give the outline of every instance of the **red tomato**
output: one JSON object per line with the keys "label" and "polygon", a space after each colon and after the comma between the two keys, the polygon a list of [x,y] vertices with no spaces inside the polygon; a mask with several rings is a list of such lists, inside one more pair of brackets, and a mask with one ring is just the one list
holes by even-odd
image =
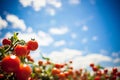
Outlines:
{"label": "red tomato", "polygon": [[58,74],[58,76],[61,80],[62,79],[66,77],[64,73],[60,72],[62,73]]}
{"label": "red tomato", "polygon": [[101,76],[97,76],[93,79],[96,80],[101,80],[100,77]]}
{"label": "red tomato", "polygon": [[27,45],[28,49],[33,51],[37,49],[38,47],[38,42],[34,40],[31,40],[27,42]]}
{"label": "red tomato", "polygon": [[2,42],[3,45],[10,45],[11,44],[11,40],[4,38]]}
{"label": "red tomato", "polygon": [[107,74],[108,73],[108,69],[104,69],[104,73]]}
{"label": "red tomato", "polygon": [[64,73],[67,78],[69,75],[69,74],[66,70]]}
{"label": "red tomato", "polygon": [[4,78],[4,75],[2,74],[0,74],[0,79]]}
{"label": "red tomato", "polygon": [[39,66],[43,65],[43,61],[41,60],[38,61]]}
{"label": "red tomato", "polygon": [[1,67],[3,70],[4,71],[8,73],[14,72],[19,69],[20,61],[20,60],[17,56],[13,55],[9,55],[11,56],[7,56],[3,58],[1,63]]}
{"label": "red tomato", "polygon": [[26,56],[28,52],[27,47],[28,46],[22,45],[17,45],[14,50],[14,51],[17,56]]}
{"label": "red tomato", "polygon": [[94,72],[98,71],[98,67],[97,66],[93,66],[95,67],[92,67],[93,71],[96,71]]}
{"label": "red tomato", "polygon": [[60,73],[60,69],[56,68],[53,68],[52,70],[52,74],[55,75],[59,74]]}
{"label": "red tomato", "polygon": [[120,77],[120,72],[117,72],[117,76]]}
{"label": "red tomato", "polygon": [[112,70],[114,74],[119,70],[117,68],[113,68]]}
{"label": "red tomato", "polygon": [[28,79],[30,76],[32,72],[32,71],[31,67],[26,64],[21,64],[17,72],[16,71],[16,76],[17,80],[28,80]]}
{"label": "red tomato", "polygon": [[57,68],[61,68],[61,64],[56,63],[54,66]]}
{"label": "red tomato", "polygon": [[73,75],[73,70],[69,69],[68,71],[69,75]]}
{"label": "red tomato", "polygon": [[91,62],[90,67],[94,67],[94,63],[92,63]]}

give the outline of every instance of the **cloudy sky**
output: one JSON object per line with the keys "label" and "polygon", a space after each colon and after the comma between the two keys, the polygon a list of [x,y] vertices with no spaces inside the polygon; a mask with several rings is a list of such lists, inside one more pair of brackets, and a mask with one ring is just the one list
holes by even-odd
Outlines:
{"label": "cloudy sky", "polygon": [[2,41],[2,39],[6,37],[10,37],[14,32],[19,32],[19,38],[27,41],[31,39],[31,38],[35,38],[38,41],[39,45],[39,49],[35,52],[31,53],[32,57],[36,59],[37,60],[41,58],[39,52],[42,52],[45,56],[49,57],[53,60],[52,61],[60,63],[65,62],[71,60],[73,60],[73,65],[75,68],[84,67],[88,67],[89,63],[93,62],[97,64],[101,64],[102,66],[109,67],[117,66],[118,68],[120,65],[120,25],[119,20],[120,22],[119,0],[11,0],[13,1],[5,0],[0,0],[0,41]]}

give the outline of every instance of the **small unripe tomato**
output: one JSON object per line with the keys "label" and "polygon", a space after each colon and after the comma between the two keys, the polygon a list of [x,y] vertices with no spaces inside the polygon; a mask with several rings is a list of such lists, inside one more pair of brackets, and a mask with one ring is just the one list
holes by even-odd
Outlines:
{"label": "small unripe tomato", "polygon": [[28,44],[26,44],[28,49],[33,51],[37,49],[38,47],[38,42],[34,40],[31,40],[26,43]]}
{"label": "small unripe tomato", "polygon": [[15,47],[14,52],[17,56],[26,56],[28,52],[27,47],[28,46],[23,45],[19,45],[19,44]]}
{"label": "small unripe tomato", "polygon": [[11,40],[4,38],[2,42],[3,45],[10,45],[11,44]]}
{"label": "small unripe tomato", "polygon": [[30,76],[32,72],[32,70],[30,66],[26,64],[21,64],[17,72],[16,71],[16,76],[17,80],[28,80],[28,79]]}
{"label": "small unripe tomato", "polygon": [[11,56],[6,56],[2,59],[1,66],[1,67],[3,70],[4,71],[8,73],[15,72],[19,69],[20,61],[20,60],[17,56],[13,55],[9,55]]}

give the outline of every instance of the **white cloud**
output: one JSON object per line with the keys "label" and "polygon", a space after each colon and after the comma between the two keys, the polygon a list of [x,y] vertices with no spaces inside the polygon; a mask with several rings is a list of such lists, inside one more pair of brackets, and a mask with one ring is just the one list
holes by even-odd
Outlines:
{"label": "white cloud", "polygon": [[60,1],[56,0],[19,0],[19,1],[23,6],[24,7],[28,7],[29,6],[34,7],[32,8],[36,11],[40,11],[42,8],[46,8],[49,4],[49,6],[52,6],[56,8],[60,8],[62,5],[62,3]]}
{"label": "white cloud", "polygon": [[40,38],[39,40],[38,34],[34,33],[25,33],[19,32],[19,36],[18,34],[19,39],[23,39],[23,40],[27,41],[31,40],[31,38],[36,40],[36,42],[37,40],[39,44]]}
{"label": "white cloud", "polygon": [[27,30],[26,29],[26,26],[24,20],[20,19],[15,15],[8,14],[6,17],[7,21],[8,21],[12,24],[13,28],[18,28],[22,30],[23,31]]}
{"label": "white cloud", "polygon": [[88,27],[85,25],[82,27],[82,31],[88,31]]}
{"label": "white cloud", "polygon": [[[39,46],[49,46],[52,42],[53,44],[54,40],[48,33],[41,31],[40,31],[37,33],[32,32],[32,28],[31,27],[27,28],[31,30],[27,32],[22,33],[24,32],[18,32],[19,34],[18,33],[18,38],[21,39],[25,40],[26,42],[32,39],[35,39],[39,44]],[[4,37],[0,39],[1,40],[4,38],[9,38],[14,35],[12,34],[14,33],[8,32],[7,32]]]}
{"label": "white cloud", "polygon": [[80,2],[80,0],[69,0],[69,3],[72,4],[79,4]]}
{"label": "white cloud", "polygon": [[40,59],[41,57],[40,52],[41,52],[39,47],[37,50],[31,52],[30,55],[34,60],[36,64]]}
{"label": "white cloud", "polygon": [[7,32],[4,37],[5,38],[10,38],[13,34],[11,32]]}
{"label": "white cloud", "polygon": [[19,1],[23,6],[24,7],[28,7],[29,6],[34,7],[32,8],[36,11],[38,11],[42,8],[46,6],[46,0],[19,0]]}
{"label": "white cloud", "polygon": [[64,40],[59,40],[61,41],[56,41],[54,44],[55,48],[56,47],[62,46],[66,44],[66,41]]}
{"label": "white cloud", "polygon": [[58,28],[50,28],[49,32],[52,34],[58,35],[62,35],[67,33],[68,32],[68,28],[66,27],[62,27]]}
{"label": "white cloud", "polygon": [[117,58],[112,61],[115,63],[120,63],[120,58]]}
{"label": "white cloud", "polygon": [[[24,41],[28,41],[32,39],[31,38],[36,40],[37,42],[38,40],[39,45],[42,46],[48,46],[54,41],[52,37],[47,33],[42,31],[37,32],[39,33],[29,32],[23,33],[19,32],[18,38],[21,39],[26,40]],[[6,33],[5,37],[7,38],[12,36],[13,34],[9,32],[7,33]]]}
{"label": "white cloud", "polygon": [[22,7],[26,7],[32,5],[32,0],[19,0],[19,2],[24,6]]}
{"label": "white cloud", "polygon": [[2,19],[0,15],[0,30],[7,27],[8,25],[7,21]]}
{"label": "white cloud", "polygon": [[93,62],[93,63],[98,64],[101,62],[105,62],[103,61],[107,62],[105,61],[109,62],[113,60],[108,56],[105,56],[101,54],[91,53],[85,56],[82,56],[83,52],[84,51],[73,49],[65,48],[60,51],[55,51],[51,52],[49,56],[52,61],[58,63],[63,63],[67,61],[72,60],[73,62],[72,66],[75,68],[73,69],[86,68],[90,65],[89,64]]}
{"label": "white cloud", "polygon": [[48,34],[45,32],[41,31],[40,30],[37,34],[32,32],[33,33],[21,33],[17,36],[20,38],[26,41],[31,40],[29,39],[33,38],[38,41],[39,45],[42,46],[48,46],[54,41],[52,37]]}
{"label": "white cloud", "polygon": [[28,34],[29,33],[33,31],[32,27],[28,27],[27,30]]}
{"label": "white cloud", "polygon": [[38,11],[42,8],[46,6],[46,0],[33,0],[33,4],[32,6],[36,12],[37,11]]}
{"label": "white cloud", "polygon": [[97,36],[93,36],[92,39],[94,41],[98,40],[98,37]]}
{"label": "white cloud", "polygon": [[50,58],[53,62],[62,63],[68,60],[73,58],[74,57],[78,55],[82,55],[82,51],[81,51],[74,49],[65,48],[60,51],[55,51],[51,52],[49,56]]}
{"label": "white cloud", "polygon": [[7,38],[10,38],[13,34],[11,32],[7,32],[4,37],[2,38],[0,38],[0,42],[2,42],[3,38]]}
{"label": "white cloud", "polygon": [[87,68],[88,67],[90,63],[94,63],[97,64],[101,62],[108,61],[108,62],[112,60],[110,57],[99,54],[93,54],[95,53],[84,56],[79,56],[73,59],[73,67],[76,69],[83,68]]}
{"label": "white cloud", "polygon": [[61,4],[60,0],[47,0],[47,3],[52,5],[53,6],[57,8],[60,8],[62,6],[62,2]]}
{"label": "white cloud", "polygon": [[86,42],[87,44],[88,40],[87,38],[83,38],[81,41],[81,43],[85,44]]}
{"label": "white cloud", "polygon": [[51,8],[47,8],[46,11],[46,12],[52,16],[54,16],[56,12],[55,13],[55,9]]}
{"label": "white cloud", "polygon": [[78,36],[74,33],[71,34],[72,39],[74,39]]}
{"label": "white cloud", "polygon": [[39,41],[41,46],[49,46],[54,40],[53,39],[49,34],[42,31],[40,31],[38,32],[38,36],[40,40],[41,41]]}

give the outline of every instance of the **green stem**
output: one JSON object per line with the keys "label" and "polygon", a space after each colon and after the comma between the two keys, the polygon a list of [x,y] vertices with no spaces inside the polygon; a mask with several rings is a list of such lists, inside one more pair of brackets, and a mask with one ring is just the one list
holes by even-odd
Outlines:
{"label": "green stem", "polygon": [[10,45],[8,49],[5,50],[5,54],[6,53],[11,50],[12,46],[13,48],[19,40],[17,40],[12,44]]}

